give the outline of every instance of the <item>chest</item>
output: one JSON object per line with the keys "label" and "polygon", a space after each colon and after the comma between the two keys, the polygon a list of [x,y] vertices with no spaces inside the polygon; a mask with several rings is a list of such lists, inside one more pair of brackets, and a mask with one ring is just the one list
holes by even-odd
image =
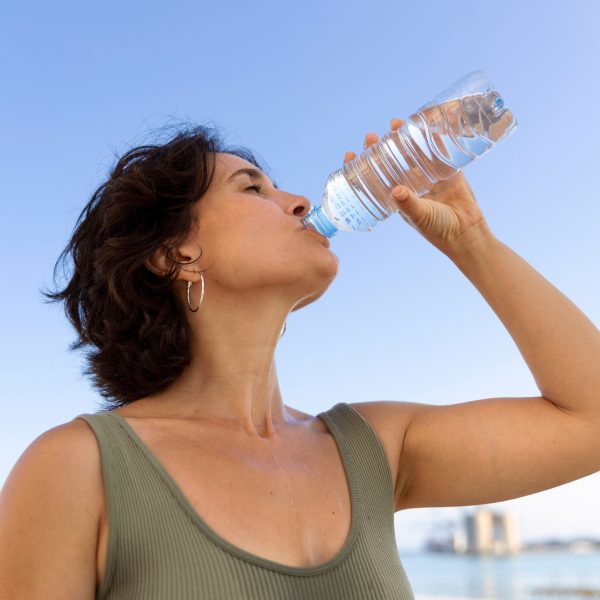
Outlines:
{"label": "chest", "polygon": [[[350,532],[352,513],[351,497],[345,465],[333,437],[324,430],[303,432],[294,438],[281,439],[259,444],[244,444],[240,439],[222,440],[210,435],[193,437],[175,436],[132,422],[136,436],[146,445],[178,487],[196,513],[216,535],[246,552],[283,564],[299,567],[320,565],[334,558],[344,547]],[[104,579],[109,524],[104,517],[101,521],[97,560],[98,582]]]}

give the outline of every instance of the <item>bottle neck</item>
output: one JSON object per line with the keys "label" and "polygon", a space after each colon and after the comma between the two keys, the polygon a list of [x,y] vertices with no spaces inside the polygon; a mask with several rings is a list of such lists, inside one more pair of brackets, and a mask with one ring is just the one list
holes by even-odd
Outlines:
{"label": "bottle neck", "polygon": [[317,207],[313,207],[309,213],[302,219],[302,224],[309,229],[311,229],[329,238],[333,237],[337,233],[338,229],[327,216],[322,205]]}

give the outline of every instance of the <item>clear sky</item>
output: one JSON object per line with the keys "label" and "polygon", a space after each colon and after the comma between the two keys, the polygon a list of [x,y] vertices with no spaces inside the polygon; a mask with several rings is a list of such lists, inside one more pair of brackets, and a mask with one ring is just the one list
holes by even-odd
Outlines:
{"label": "clear sky", "polygon": [[[174,120],[220,125],[228,141],[254,149],[282,189],[306,195],[318,205],[327,176],[341,166],[345,150],[360,151],[366,132],[387,133],[391,117],[405,117],[458,78],[475,69],[484,70],[520,123],[511,136],[464,170],[493,232],[565,294],[598,326],[600,322],[600,204],[597,191],[599,122],[595,103],[600,94],[600,7],[594,0],[567,2],[394,1],[210,2],[58,2],[13,3],[4,8],[0,28],[0,55],[2,63],[1,236],[3,262],[1,371],[0,483],[26,446],[45,430],[96,409],[99,396],[82,376],[83,357],[67,352],[74,335],[58,305],[44,305],[38,289],[51,283],[52,266],[68,239],[79,212],[114,161],[114,155],[147,138],[148,131]],[[538,395],[539,389],[509,334],[468,278],[396,214],[369,233],[340,233],[330,241],[341,262],[338,277],[319,301],[291,315],[275,356],[285,403],[313,414],[342,402],[393,400],[445,404],[490,397]],[[600,473],[548,491],[493,506],[516,511],[524,539],[551,535],[600,534]],[[420,509],[397,514],[399,547],[416,548],[436,521],[450,518],[463,509]]]}

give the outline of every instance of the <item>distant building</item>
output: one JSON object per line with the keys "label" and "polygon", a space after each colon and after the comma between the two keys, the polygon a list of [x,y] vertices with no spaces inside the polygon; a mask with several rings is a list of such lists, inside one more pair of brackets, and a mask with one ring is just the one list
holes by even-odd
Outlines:
{"label": "distant building", "polygon": [[465,515],[461,526],[457,527],[455,523],[447,522],[436,527],[436,535],[428,539],[426,543],[426,550],[433,552],[446,552],[462,554],[488,554],[501,555],[518,553],[522,550],[516,519],[512,513],[503,513],[495,512],[485,508],[478,508],[473,513]]}
{"label": "distant building", "polygon": [[483,508],[477,508],[472,515],[465,515],[464,522],[466,537],[466,553],[483,554],[515,554],[519,552],[521,547],[516,520],[512,513],[499,513]]}
{"label": "distant building", "polygon": [[514,514],[496,512],[480,507],[469,514],[465,514],[462,520],[444,519],[434,521],[433,534],[429,536],[425,543],[424,549],[429,552],[463,554],[494,555],[503,555],[521,553],[536,553],[569,552],[579,554],[600,552],[600,539],[591,537],[574,537],[570,539],[561,539],[549,538],[540,541],[521,543],[517,524]]}

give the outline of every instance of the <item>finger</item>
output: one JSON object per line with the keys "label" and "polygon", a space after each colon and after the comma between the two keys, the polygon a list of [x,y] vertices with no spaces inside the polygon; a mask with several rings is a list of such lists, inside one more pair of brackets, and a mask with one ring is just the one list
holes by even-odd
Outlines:
{"label": "finger", "polygon": [[377,133],[369,132],[365,137],[364,148],[368,148],[371,145],[375,143],[379,140],[379,137]]}
{"label": "finger", "polygon": [[345,153],[344,158],[344,163],[348,162],[356,158],[356,154],[354,152],[350,151],[349,151]]}
{"label": "finger", "polygon": [[426,222],[429,208],[427,203],[432,202],[426,198],[419,197],[409,188],[405,186],[397,186],[392,189],[392,197],[396,202],[402,217],[415,228],[419,229],[420,224]]}
{"label": "finger", "polygon": [[398,129],[404,124],[404,119],[394,118],[390,120],[390,126],[392,131],[394,131]]}

